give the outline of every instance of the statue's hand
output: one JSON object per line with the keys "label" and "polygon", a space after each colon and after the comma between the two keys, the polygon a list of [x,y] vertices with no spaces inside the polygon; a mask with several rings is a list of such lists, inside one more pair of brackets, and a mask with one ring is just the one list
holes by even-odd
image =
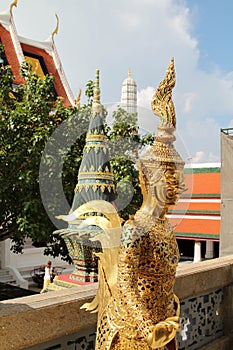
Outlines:
{"label": "statue's hand", "polygon": [[179,317],[175,316],[176,317],[171,317],[167,318],[165,321],[162,321],[155,325],[154,329],[153,330],[149,335],[147,339],[147,341],[149,345],[152,349],[163,347],[167,344],[174,338],[179,327]]}

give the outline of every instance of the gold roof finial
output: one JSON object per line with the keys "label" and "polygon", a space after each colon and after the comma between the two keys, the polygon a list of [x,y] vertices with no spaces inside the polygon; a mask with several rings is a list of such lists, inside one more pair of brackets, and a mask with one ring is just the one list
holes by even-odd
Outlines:
{"label": "gold roof finial", "polygon": [[75,101],[75,103],[78,109],[80,109],[80,102],[82,91],[80,87],[78,95]]}
{"label": "gold roof finial", "polygon": [[17,7],[18,1],[19,0],[14,0],[10,5],[10,12],[11,16],[12,14],[13,7]]}
{"label": "gold roof finial", "polygon": [[175,85],[175,77],[174,58],[172,58],[166,71],[165,78],[160,83],[152,99],[152,109],[154,113],[160,117],[160,126],[167,127],[171,127],[176,128],[176,118],[174,105],[172,99],[172,90]]}
{"label": "gold roof finial", "polygon": [[128,70],[128,78],[130,78],[132,74],[131,70],[129,68]]}
{"label": "gold roof finial", "polygon": [[59,19],[57,14],[55,14],[57,23],[56,22],[56,26],[53,32],[52,33],[52,41],[54,41],[54,38],[55,34],[58,34],[59,24]]}

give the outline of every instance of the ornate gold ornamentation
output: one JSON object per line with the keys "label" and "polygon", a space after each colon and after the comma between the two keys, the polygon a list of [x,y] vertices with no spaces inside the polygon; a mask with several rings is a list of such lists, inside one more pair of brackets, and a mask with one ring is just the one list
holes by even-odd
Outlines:
{"label": "ornate gold ornamentation", "polygon": [[[103,214],[110,222],[112,228],[120,227],[121,221],[115,209],[112,204],[103,200],[94,200],[84,204],[78,208],[68,215],[60,215],[55,218],[63,220],[70,223],[71,223],[78,218],[83,215],[91,212]],[[86,225],[86,221],[82,221],[82,223],[80,227],[82,227]]]}
{"label": "ornate gold ornamentation", "polygon": [[104,193],[106,189],[111,193],[111,191],[115,189],[115,188],[114,184],[103,183],[99,183],[93,182],[95,183],[87,182],[89,183],[77,184],[74,191],[76,192],[79,191],[79,192],[84,188],[86,192],[91,188],[94,190],[95,193],[99,187],[103,193]]}
{"label": "ornate gold ornamentation", "polygon": [[103,135],[95,134],[87,134],[86,139],[87,142],[106,142],[108,140],[106,135],[102,134]]}
{"label": "ornate gold ornamentation", "polygon": [[[106,249],[101,253],[99,262],[100,270],[100,275],[98,295],[92,303],[82,306],[91,311],[98,311],[98,322],[96,342],[96,350],[129,350],[133,349],[148,350],[155,349],[164,350],[166,345],[169,350],[177,349],[175,337],[179,324],[179,300],[174,294],[173,289],[179,256],[177,242],[166,216],[169,206],[176,202],[180,194],[185,189],[183,171],[184,163],[175,149],[173,145],[175,138],[173,134],[176,124],[174,107],[171,97],[171,91],[175,84],[174,60],[171,60],[165,78],[156,91],[152,104],[154,112],[161,118],[154,144],[139,160],[138,164],[143,198],[143,203],[139,211],[124,224],[121,234],[121,241],[119,251],[114,248]],[[110,259],[115,259],[113,272],[111,270]],[[118,252],[118,265],[115,256]],[[105,226],[107,235],[109,227]],[[93,217],[92,224],[97,220]]]}
{"label": "ornate gold ornamentation", "polygon": [[113,175],[111,171],[110,173],[108,168],[107,167],[106,172],[96,171],[90,171],[86,170],[85,172],[80,171],[78,177],[79,179],[94,178],[98,179],[113,180]]}
{"label": "ornate gold ornamentation", "polygon": [[25,58],[26,61],[32,69],[32,71],[39,75],[42,78],[46,77],[45,76],[39,60],[38,58],[31,57],[26,55]]}
{"label": "ornate gold ornamentation", "polygon": [[10,5],[10,13],[12,17],[12,15],[13,7],[17,7],[18,3],[18,0],[14,0]]}
{"label": "ornate gold ornamentation", "polygon": [[58,34],[59,26],[59,18],[57,14],[55,14],[56,18],[56,26],[53,32],[52,33],[52,40],[54,43],[54,38],[55,34]]}
{"label": "ornate gold ornamentation", "polygon": [[176,129],[176,119],[174,105],[172,99],[172,90],[175,85],[175,78],[174,59],[172,58],[166,72],[166,75],[163,81],[159,85],[152,99],[152,108],[153,112],[161,117],[161,126],[172,126]]}
{"label": "ornate gold ornamentation", "polygon": [[77,107],[78,111],[80,108],[81,104],[80,100],[81,102],[81,97],[82,91],[83,90],[79,89],[79,92],[77,97],[75,101],[75,103]]}
{"label": "ornate gold ornamentation", "polygon": [[[95,201],[91,201],[81,206],[70,214],[66,216],[60,215],[56,218],[69,222],[69,224],[76,224],[81,217],[86,214],[90,215],[90,213],[98,213],[103,216],[89,216],[84,220],[82,220],[79,226],[79,238],[82,228],[85,236],[87,229],[85,228],[92,225],[101,227],[101,233],[89,239],[93,242],[101,242],[102,252],[94,253],[99,259],[98,269],[99,277],[99,282],[100,280],[98,291],[94,300],[90,303],[83,305],[83,308],[93,312],[100,312],[106,308],[110,299],[112,291],[116,286],[118,253],[120,243],[121,227],[121,220],[112,204],[103,200],[97,200]],[[70,234],[65,236],[68,244],[69,244],[69,248],[75,255],[75,246],[77,250],[77,242],[68,239],[76,234],[70,230]]]}

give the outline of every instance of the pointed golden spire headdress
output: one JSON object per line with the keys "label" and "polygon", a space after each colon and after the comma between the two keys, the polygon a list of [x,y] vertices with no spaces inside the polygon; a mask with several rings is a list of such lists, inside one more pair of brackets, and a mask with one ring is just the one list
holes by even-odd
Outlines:
{"label": "pointed golden spire headdress", "polygon": [[19,0],[14,0],[10,5],[9,11],[10,9],[10,13],[12,16],[12,13],[13,7],[17,7],[18,1]]}
{"label": "pointed golden spire headdress", "polygon": [[59,26],[59,19],[57,14],[55,14],[56,18],[56,26],[53,32],[52,33],[52,40],[54,43],[54,38],[55,34],[58,34]]}
{"label": "pointed golden spire headdress", "polygon": [[[165,169],[167,169],[168,164],[175,164],[176,168],[184,166],[184,162],[175,148],[173,144],[176,138],[175,137],[174,132],[176,129],[176,118],[174,105],[172,99],[172,90],[175,85],[175,78],[174,59],[172,58],[166,71],[165,77],[160,83],[156,90],[151,103],[154,114],[160,116],[160,122],[158,126],[158,132],[155,136],[155,141],[152,147],[144,154],[140,157],[140,161],[145,164],[145,167],[150,167],[157,166],[156,163],[158,163]],[[151,164],[151,159],[153,161]]]}
{"label": "pointed golden spire headdress", "polygon": [[160,83],[152,99],[152,109],[154,113],[160,117],[160,127],[167,127],[176,129],[176,118],[174,105],[172,99],[172,90],[175,85],[175,75],[174,62],[174,58],[172,58],[166,71],[165,77]]}

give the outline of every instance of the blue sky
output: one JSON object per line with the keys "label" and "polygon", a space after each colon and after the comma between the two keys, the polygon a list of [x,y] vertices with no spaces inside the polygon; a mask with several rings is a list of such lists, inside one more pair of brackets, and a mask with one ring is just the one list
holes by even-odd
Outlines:
{"label": "blue sky", "polygon": [[199,44],[200,52],[199,64],[202,69],[208,70],[216,65],[218,65],[225,72],[232,70],[233,64],[233,51],[232,47],[233,27],[232,19],[233,7],[233,2],[230,0],[216,1],[218,0],[187,0],[186,2],[192,12],[193,32],[197,39]]}
{"label": "blue sky", "polygon": [[[233,2],[229,0],[142,0],[68,0],[18,0],[18,7],[13,10],[14,21],[19,35],[38,40],[45,40],[50,36],[56,25],[55,12],[59,15],[60,22],[59,33],[54,39],[68,80],[75,96],[80,88],[85,89],[86,82],[94,77],[96,68],[100,69],[102,102],[112,111],[111,105],[117,104],[120,99],[121,84],[130,68],[138,87],[139,121],[142,128],[146,130],[156,130],[155,118],[150,111],[150,101],[155,89],[163,78],[171,56],[175,58],[177,82],[174,91],[174,99],[177,115],[177,143],[184,155],[185,160],[190,156],[193,162],[211,162],[220,160],[220,128],[233,127],[233,25],[231,17],[233,12]],[[1,0],[0,11],[7,9],[12,1]]]}

